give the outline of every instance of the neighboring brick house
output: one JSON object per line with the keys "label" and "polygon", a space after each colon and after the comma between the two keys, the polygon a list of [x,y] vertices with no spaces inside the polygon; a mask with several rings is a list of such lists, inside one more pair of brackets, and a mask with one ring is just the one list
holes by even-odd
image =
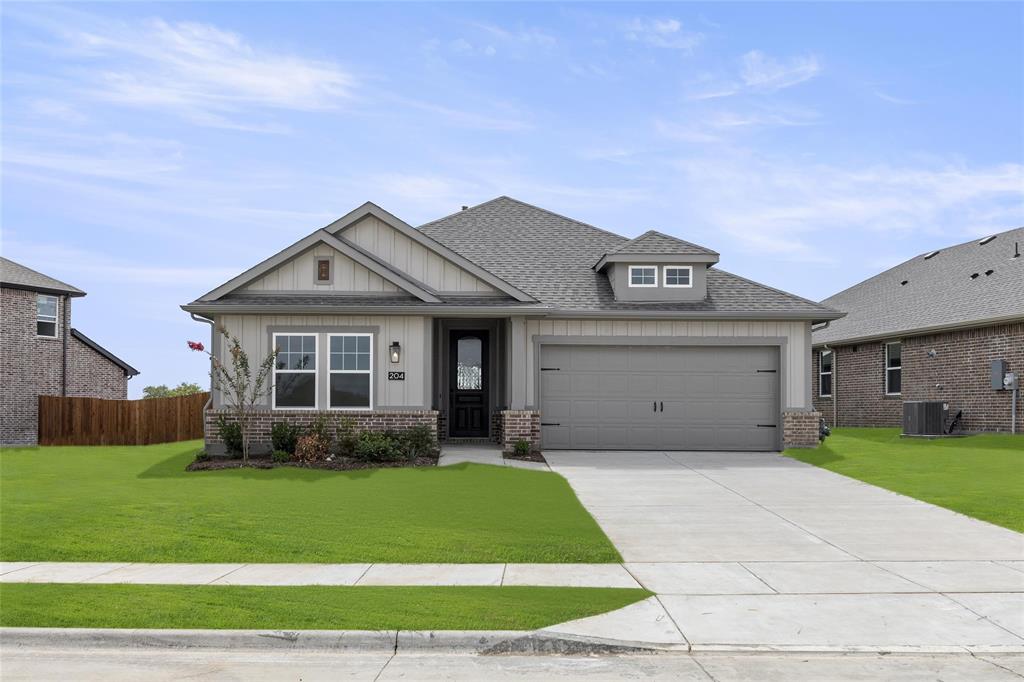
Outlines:
{"label": "neighboring brick house", "polygon": [[84,291],[4,258],[0,258],[0,404],[0,445],[34,445],[37,441],[38,417],[38,396],[43,395],[126,399],[128,381],[138,371],[71,326],[71,299],[85,295]]}
{"label": "neighboring brick house", "polygon": [[[1011,431],[1012,392],[991,388],[991,360],[1004,359],[1010,371],[1024,375],[1024,256],[1024,227],[951,247],[930,251],[824,300],[824,304],[847,313],[845,317],[813,330],[812,393],[814,406],[832,426],[900,426],[904,400],[940,400],[949,404],[951,419],[962,410],[962,427],[966,431]],[[1024,406],[1018,404],[1016,430],[1024,433]]]}

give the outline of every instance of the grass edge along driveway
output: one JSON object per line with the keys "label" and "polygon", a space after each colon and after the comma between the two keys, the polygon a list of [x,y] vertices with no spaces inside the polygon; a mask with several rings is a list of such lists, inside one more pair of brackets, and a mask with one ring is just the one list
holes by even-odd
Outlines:
{"label": "grass edge along driveway", "polygon": [[198,441],[147,446],[50,447],[0,450],[0,559],[7,561],[65,561],[247,563],[503,563],[618,563],[622,558],[561,475],[547,472],[471,464],[437,467],[336,472],[292,467],[191,472],[184,470],[202,444]]}
{"label": "grass edge along driveway", "polygon": [[936,439],[901,438],[896,428],[836,428],[818,449],[788,449],[784,454],[795,459],[988,522],[1024,533],[1024,440],[1024,436],[1005,434],[982,434],[958,438]]}
{"label": "grass edge along driveway", "polygon": [[652,595],[644,589],[626,588],[506,587],[343,587],[311,586],[292,587],[45,584],[0,584],[0,625],[7,627],[55,627],[193,629],[369,630],[530,630],[618,609]]}

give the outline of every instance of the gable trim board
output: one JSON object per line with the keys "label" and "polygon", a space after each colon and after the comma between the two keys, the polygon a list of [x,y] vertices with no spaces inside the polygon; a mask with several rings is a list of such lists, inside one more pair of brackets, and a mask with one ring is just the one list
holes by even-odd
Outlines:
{"label": "gable trim board", "polygon": [[413,241],[464,269],[488,284],[521,302],[536,302],[536,299],[489,272],[456,252],[449,249],[370,201],[366,203],[331,223],[323,229],[335,235],[339,235],[348,228],[368,216],[372,216],[385,223]]}

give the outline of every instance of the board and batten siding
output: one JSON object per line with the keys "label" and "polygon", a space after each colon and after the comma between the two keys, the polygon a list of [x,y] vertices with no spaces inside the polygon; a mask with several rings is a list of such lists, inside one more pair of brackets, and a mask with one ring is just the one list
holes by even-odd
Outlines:
{"label": "board and batten siding", "polygon": [[803,409],[811,407],[809,391],[810,353],[810,323],[805,321],[681,320],[597,320],[575,319],[527,319],[523,325],[510,325],[512,334],[526,334],[518,345],[514,339],[511,345],[524,348],[526,361],[518,364],[513,353],[510,384],[525,382],[525,401],[532,406],[536,394],[535,349],[533,341],[535,336],[628,337],[667,337],[708,338],[711,346],[716,338],[754,337],[785,338],[787,342],[784,347],[785,358],[780,358],[784,367],[782,409]]}
{"label": "board and batten siding", "polygon": [[440,292],[481,293],[495,293],[495,289],[469,272],[418,243],[373,216],[367,216],[342,231],[341,236],[388,263],[400,271]]}
{"label": "board and batten siding", "polygon": [[[430,350],[432,318],[421,316],[295,315],[219,315],[214,320],[216,327],[223,326],[240,340],[254,367],[270,352],[270,328],[288,328],[287,333],[327,333],[339,328],[362,329],[374,326],[379,329],[374,338],[374,409],[422,409],[427,401],[427,390],[432,374],[432,355]],[[397,340],[402,346],[401,362],[390,363],[389,346]],[[325,339],[321,337],[318,365],[326,366],[327,360]],[[389,381],[386,374],[390,371],[405,371],[405,381]],[[220,397],[215,394],[215,406],[220,407]]]}
{"label": "board and batten siding", "polygon": [[[317,244],[279,266],[247,285],[244,289],[252,291],[326,291],[349,292],[397,292],[400,288],[346,256],[325,244]],[[317,257],[329,257],[332,261],[332,281],[328,283],[319,283],[315,281]]]}

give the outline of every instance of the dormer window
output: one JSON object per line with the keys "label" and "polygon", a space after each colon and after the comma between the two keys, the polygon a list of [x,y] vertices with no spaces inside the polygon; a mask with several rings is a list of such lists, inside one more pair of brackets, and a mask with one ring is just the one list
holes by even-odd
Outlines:
{"label": "dormer window", "polygon": [[330,284],[332,280],[331,265],[331,259],[327,257],[316,258],[316,284]]}
{"label": "dormer window", "polygon": [[692,266],[666,266],[664,269],[664,286],[668,287],[687,288],[692,287]]}
{"label": "dormer window", "polygon": [[629,266],[629,287],[657,287],[657,266]]}

